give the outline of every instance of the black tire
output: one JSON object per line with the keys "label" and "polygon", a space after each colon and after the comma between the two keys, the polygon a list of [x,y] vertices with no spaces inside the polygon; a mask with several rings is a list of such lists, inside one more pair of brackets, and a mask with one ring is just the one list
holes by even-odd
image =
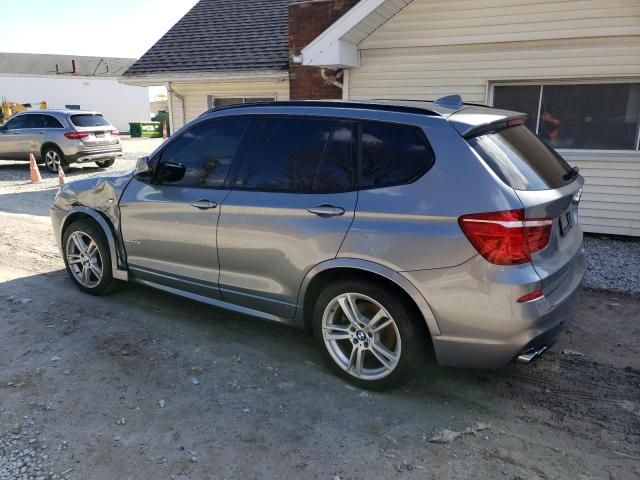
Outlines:
{"label": "black tire", "polygon": [[57,164],[53,163],[49,160],[50,156],[57,157],[60,165],[62,166],[63,170],[68,166],[68,162],[66,160],[63,152],[57,147],[53,145],[47,145],[42,151],[42,160],[46,167],[49,172],[56,174],[58,173],[57,168]]}
{"label": "black tire", "polygon": [[100,161],[97,161],[95,162],[98,167],[102,169],[111,167],[115,162],[115,158],[112,158],[112,159]]}
{"label": "black tire", "polygon": [[[86,293],[94,295],[103,295],[113,290],[117,283],[112,274],[111,257],[108,242],[100,226],[92,220],[88,219],[81,219],[69,225],[63,233],[62,244],[63,257],[67,272],[74,283],[79,289]],[[83,268],[75,265],[70,265],[69,254],[69,244],[71,236],[77,232],[95,242],[100,258],[99,266],[103,272],[99,282],[93,273],[93,281],[97,284],[88,286],[81,283],[76,276],[77,268]]]}
{"label": "black tire", "polygon": [[[325,360],[333,371],[343,378],[358,386],[366,389],[377,390],[386,389],[398,385],[407,379],[413,370],[423,365],[425,360],[423,350],[425,330],[419,327],[416,322],[421,321],[415,315],[415,308],[393,290],[382,284],[364,279],[355,278],[336,281],[327,285],[317,298],[313,312],[313,331],[322,351]],[[333,357],[329,347],[325,343],[323,332],[323,317],[330,304],[335,305],[334,299],[345,293],[353,293],[368,297],[382,306],[392,318],[394,322],[400,337],[400,347],[399,358],[394,368],[382,378],[374,379],[361,379],[345,370]],[[338,344],[347,349],[355,340],[341,340]],[[370,361],[376,362],[370,349],[365,357],[364,362]],[[366,300],[357,300],[364,302],[364,309],[367,304]],[[395,336],[396,329],[391,332]]]}

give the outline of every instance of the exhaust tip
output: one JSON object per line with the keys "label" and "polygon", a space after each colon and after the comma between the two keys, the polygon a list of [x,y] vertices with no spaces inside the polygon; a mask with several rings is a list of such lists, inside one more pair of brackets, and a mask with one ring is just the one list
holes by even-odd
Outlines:
{"label": "exhaust tip", "polygon": [[543,353],[548,347],[546,346],[527,350],[522,353],[516,358],[516,362],[519,363],[528,364]]}

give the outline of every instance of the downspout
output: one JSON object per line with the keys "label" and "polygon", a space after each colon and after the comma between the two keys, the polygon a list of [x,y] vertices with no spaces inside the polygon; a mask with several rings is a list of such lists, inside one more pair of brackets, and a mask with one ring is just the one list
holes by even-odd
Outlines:
{"label": "downspout", "polygon": [[182,127],[186,122],[184,101],[184,97],[172,88],[171,82],[167,82],[166,86],[168,94],[169,106],[170,129],[172,133],[175,132],[175,126],[173,121],[172,100],[173,94],[179,100],[181,113]]}

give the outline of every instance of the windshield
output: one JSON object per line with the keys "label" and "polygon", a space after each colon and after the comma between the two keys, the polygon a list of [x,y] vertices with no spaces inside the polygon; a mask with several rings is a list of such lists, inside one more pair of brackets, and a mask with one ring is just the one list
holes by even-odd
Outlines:
{"label": "windshield", "polygon": [[563,158],[523,125],[487,133],[467,140],[469,143],[490,168],[499,176],[504,183],[517,190],[545,190],[559,188],[571,182],[574,178],[571,168]]}
{"label": "windshield", "polygon": [[74,126],[81,127],[87,127],[108,126],[110,125],[109,121],[100,114],[77,114],[71,116],[70,119]]}

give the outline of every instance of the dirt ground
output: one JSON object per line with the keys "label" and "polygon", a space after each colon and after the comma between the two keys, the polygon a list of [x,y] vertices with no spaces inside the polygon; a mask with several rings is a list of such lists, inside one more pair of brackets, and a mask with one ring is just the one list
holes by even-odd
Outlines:
{"label": "dirt ground", "polygon": [[[346,384],[327,370],[312,339],[302,332],[220,310],[137,285],[125,285],[108,297],[93,297],[80,293],[67,277],[51,229],[47,210],[55,191],[55,177],[43,173],[47,180],[38,186],[26,184],[27,164],[0,162],[0,479],[247,479],[294,478],[344,479],[402,478],[411,479],[638,479],[640,470],[640,299],[603,292],[587,292],[578,318],[550,351],[530,365],[513,365],[501,371],[458,370],[426,365],[404,389],[381,393],[366,392]],[[129,153],[109,171],[131,168],[136,156],[156,144],[137,142],[128,146]],[[443,428],[463,433],[449,443],[439,444],[428,441]],[[102,173],[94,167],[76,167],[67,172],[70,178]]]}

